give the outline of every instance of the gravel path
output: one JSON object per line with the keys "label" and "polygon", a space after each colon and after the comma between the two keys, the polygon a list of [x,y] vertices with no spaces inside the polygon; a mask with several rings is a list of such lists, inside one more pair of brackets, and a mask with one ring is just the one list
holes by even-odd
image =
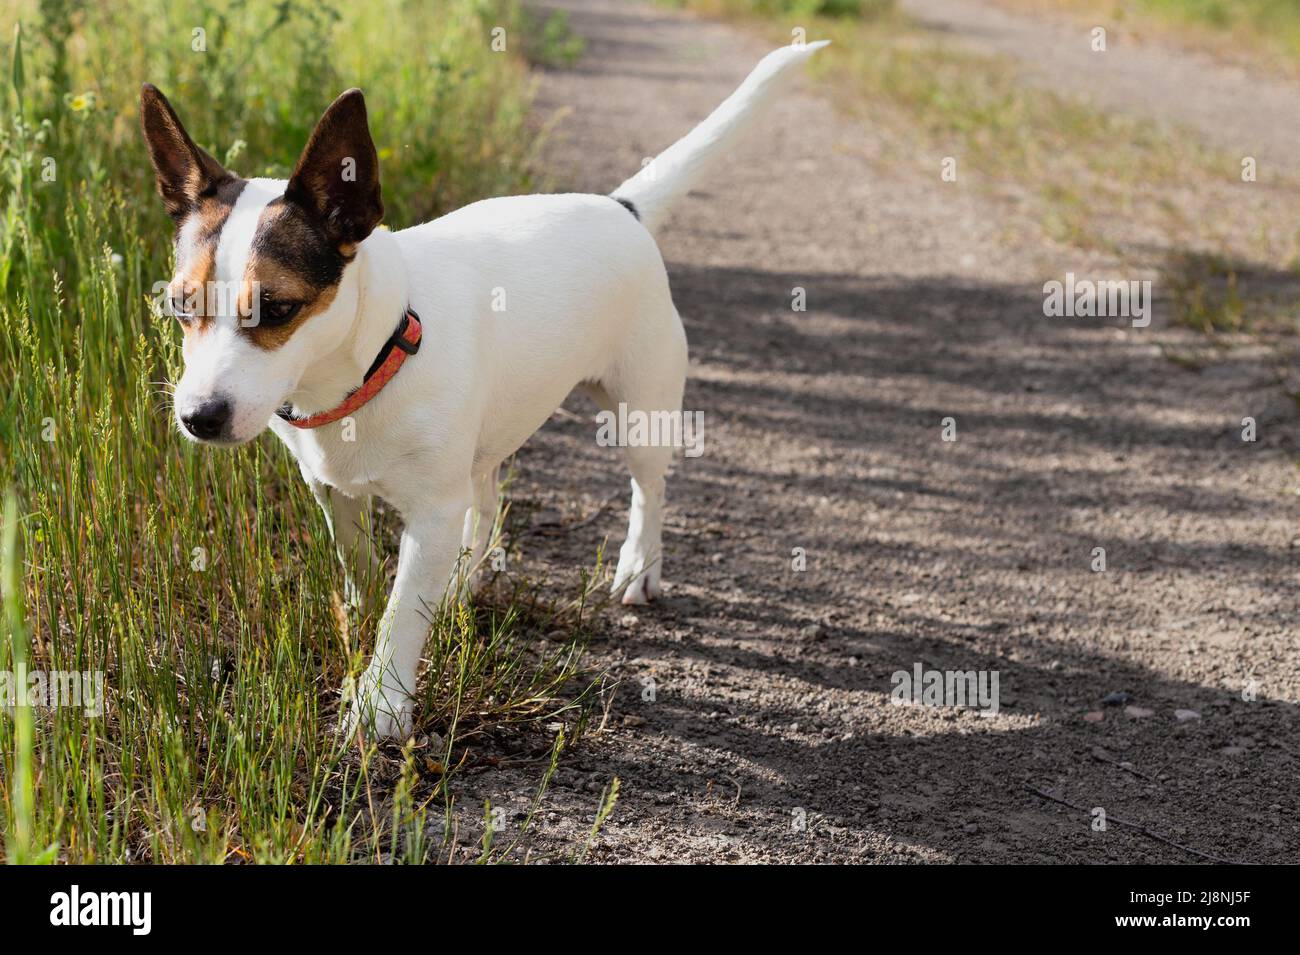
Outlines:
{"label": "gravel path", "polygon": [[[685,407],[705,412],[705,455],[679,462],[669,483],[665,600],[629,615],[613,606],[599,614],[592,661],[621,682],[606,726],[564,761],[544,804],[532,850],[545,857],[588,829],[601,782],[619,776],[621,803],[591,850],[593,861],[1181,862],[1197,857],[1114,821],[1134,821],[1185,847],[1233,859],[1279,862],[1300,859],[1299,477],[1296,414],[1259,351],[1227,350],[1199,374],[1168,361],[1162,350],[1194,341],[1184,330],[1043,316],[1042,248],[1000,225],[1000,209],[976,190],[881,164],[872,130],[850,123],[806,85],[785,98],[720,176],[682,203],[660,238],[693,351]],[[616,0],[556,0],[588,46],[575,68],[543,74],[539,115],[561,114],[547,154],[560,188],[605,192],[721,102],[766,49],[741,29]],[[525,574],[571,585],[603,536],[616,548],[626,521],[625,469],[592,439],[591,408],[576,399],[519,453],[514,503],[577,524],[614,494],[616,502],[580,529],[520,540]],[[997,671],[1002,711],[993,719],[950,708],[890,705],[891,673],[924,669]],[[522,814],[531,778],[502,769],[461,781],[463,806],[488,796]],[[1108,825],[1028,792],[1029,785],[1108,816]],[[1240,420],[1256,417],[1259,441],[1240,441]],[[807,312],[791,311],[793,288],[807,289]],[[955,418],[957,440],[941,440],[943,418]],[[1127,693],[1129,708],[1101,704],[1110,693]],[[1095,547],[1105,547],[1107,570],[1091,570]],[[806,571],[791,569],[794,548],[806,550]]]}
{"label": "gravel path", "polygon": [[[1294,121],[1299,90],[1294,84],[1271,78],[1245,66],[1224,63],[1205,54],[1144,43],[1122,25],[1103,17],[1092,23],[1081,18],[1047,19],[972,0],[900,0],[901,9],[932,30],[954,38],[968,49],[1014,57],[1037,83],[1089,100],[1098,107],[1118,109],[1149,117],[1158,122],[1190,125],[1217,146],[1256,157],[1262,166],[1277,166],[1293,171],[1300,167],[1300,127]],[[1105,53],[1093,52],[1091,32],[1095,26],[1107,29]]]}

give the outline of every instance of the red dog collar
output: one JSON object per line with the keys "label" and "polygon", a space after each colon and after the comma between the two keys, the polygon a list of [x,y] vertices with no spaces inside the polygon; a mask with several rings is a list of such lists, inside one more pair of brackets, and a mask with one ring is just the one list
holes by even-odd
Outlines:
{"label": "red dog collar", "polygon": [[422,336],[422,326],[417,314],[408,307],[401,324],[387,340],[364,377],[362,384],[334,408],[302,418],[295,417],[288,405],[276,412],[283,420],[300,429],[312,429],[350,415],[376,396],[395,375],[408,356],[418,352]]}

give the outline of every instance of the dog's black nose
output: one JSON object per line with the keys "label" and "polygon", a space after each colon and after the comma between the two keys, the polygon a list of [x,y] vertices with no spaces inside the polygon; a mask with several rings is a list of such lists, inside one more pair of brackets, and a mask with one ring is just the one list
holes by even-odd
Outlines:
{"label": "dog's black nose", "polygon": [[231,416],[231,405],[224,397],[205,401],[181,414],[181,422],[189,433],[201,440],[210,440],[218,438],[223,434]]}

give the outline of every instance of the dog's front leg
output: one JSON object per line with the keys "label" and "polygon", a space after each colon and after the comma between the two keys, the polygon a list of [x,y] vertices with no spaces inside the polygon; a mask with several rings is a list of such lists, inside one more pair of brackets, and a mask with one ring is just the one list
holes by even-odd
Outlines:
{"label": "dog's front leg", "polygon": [[367,596],[371,584],[381,569],[366,522],[369,500],[363,497],[350,497],[315,480],[308,479],[309,486],[324,514],[345,575],[344,600],[364,616],[369,610]]}
{"label": "dog's front leg", "polygon": [[471,497],[467,486],[464,491],[412,514],[403,533],[394,588],[380,625],[373,659],[357,683],[355,698],[343,728],[350,737],[360,726],[377,738],[405,738],[412,730],[413,702],[420,657],[432,620],[446,596],[460,552],[461,525]]}

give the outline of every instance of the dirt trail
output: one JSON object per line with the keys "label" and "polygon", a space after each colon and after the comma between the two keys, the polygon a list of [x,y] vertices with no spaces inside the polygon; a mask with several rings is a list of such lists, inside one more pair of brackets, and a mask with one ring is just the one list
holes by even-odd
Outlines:
{"label": "dirt trail", "polygon": [[[544,856],[588,829],[601,782],[619,775],[623,798],[590,855],[594,861],[744,861],[1183,862],[1195,857],[1116,824],[1095,832],[1089,816],[1038,799],[1027,784],[1149,827],[1183,845],[1234,859],[1280,862],[1300,858],[1300,621],[1295,600],[1300,523],[1295,412],[1250,350],[1228,351],[1198,375],[1166,360],[1161,346],[1187,342],[1184,330],[1044,317],[1038,246],[1007,239],[996,208],[978,190],[881,166],[879,143],[808,90],[791,92],[718,177],[682,203],[660,238],[693,351],[685,408],[705,412],[705,454],[679,462],[669,484],[664,600],[627,616],[617,607],[602,613],[592,658],[622,682],[607,726],[561,766],[531,845]],[[605,192],[708,113],[766,51],[742,30],[616,0],[561,0],[588,49],[576,67],[543,75],[540,115],[564,110],[548,154],[560,188]],[[575,400],[520,452],[514,504],[582,522],[613,494],[617,502],[573,532],[521,538],[524,574],[571,584],[603,535],[616,547],[626,523],[626,474],[615,454],[594,445],[591,408]],[[891,673],[924,669],[998,671],[1002,712],[992,719],[953,709],[890,705]],[[489,796],[521,817],[534,777],[493,770],[460,781],[464,805]],[[1118,691],[1151,716],[1100,703]],[[1240,441],[1242,416],[1257,418],[1260,441]],[[793,288],[807,289],[807,312],[791,311]],[[957,441],[941,441],[941,420],[955,418]],[[1106,548],[1106,572],[1091,571],[1094,547]],[[793,549],[806,549],[807,570],[792,570]]]}
{"label": "dirt trail", "polygon": [[[929,29],[949,36],[968,49],[1014,57],[1034,81],[1072,96],[1084,98],[1100,108],[1121,110],[1149,117],[1158,122],[1191,126],[1215,145],[1256,158],[1263,167],[1273,166],[1293,170],[1300,166],[1300,127],[1294,121],[1300,88],[1239,65],[1225,64],[1207,55],[1138,41],[1124,26],[1108,19],[1046,19],[974,0],[901,0],[900,8]],[[1107,29],[1106,52],[1093,52],[1090,33],[1095,25]]]}

